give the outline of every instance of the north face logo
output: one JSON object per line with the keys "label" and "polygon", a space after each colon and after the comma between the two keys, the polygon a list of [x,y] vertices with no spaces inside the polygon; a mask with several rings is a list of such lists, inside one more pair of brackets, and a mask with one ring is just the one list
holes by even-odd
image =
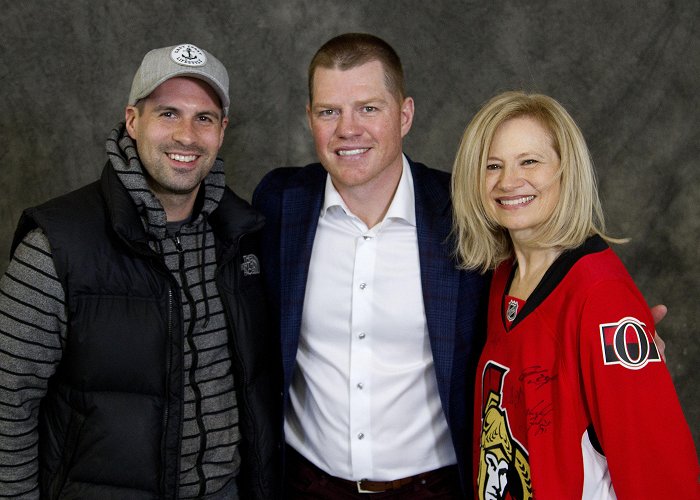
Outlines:
{"label": "north face logo", "polygon": [[260,274],[260,266],[258,258],[253,254],[248,254],[243,256],[243,261],[241,265],[241,269],[245,277],[246,276]]}

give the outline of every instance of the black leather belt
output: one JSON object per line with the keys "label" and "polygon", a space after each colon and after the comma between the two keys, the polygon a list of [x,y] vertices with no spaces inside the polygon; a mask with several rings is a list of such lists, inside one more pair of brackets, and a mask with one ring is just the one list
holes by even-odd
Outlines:
{"label": "black leather belt", "polygon": [[[444,469],[439,469],[422,473],[412,476],[400,479],[388,481],[373,481],[365,479],[355,481],[358,493],[376,493],[395,490],[414,483],[419,482],[425,483],[431,476],[439,474]],[[346,482],[351,483],[353,482],[338,478],[337,478],[335,478]]]}
{"label": "black leather belt", "polygon": [[313,474],[319,477],[325,477],[327,481],[332,482],[348,491],[356,491],[359,493],[379,493],[389,491],[397,490],[406,486],[417,483],[424,484],[429,481],[443,477],[458,476],[457,468],[453,465],[407,477],[399,479],[387,481],[377,481],[365,479],[354,481],[343,479],[328,474],[313,464],[291,447],[287,446],[287,452],[288,461],[293,462],[304,469],[313,471]]}

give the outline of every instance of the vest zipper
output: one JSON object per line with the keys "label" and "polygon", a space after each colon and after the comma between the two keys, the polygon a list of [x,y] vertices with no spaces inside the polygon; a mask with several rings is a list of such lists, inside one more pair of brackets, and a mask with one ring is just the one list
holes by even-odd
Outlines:
{"label": "vest zipper", "polygon": [[189,379],[190,387],[194,394],[195,416],[199,433],[199,449],[197,453],[196,465],[199,487],[198,497],[204,496],[206,488],[206,479],[203,468],[203,457],[207,443],[207,439],[201,405],[202,395],[196,380],[196,372],[198,365],[198,356],[193,336],[196,320],[196,304],[190,292],[185,269],[184,252],[178,233],[172,238],[178,253],[178,264],[182,290],[187,300],[190,311],[190,316],[189,325],[185,337],[189,347],[191,356],[191,366],[189,372]]}
{"label": "vest zipper", "polygon": [[[167,332],[168,346],[166,350],[166,365],[165,392],[166,398],[163,419],[163,453],[165,456],[165,451],[167,447],[166,437],[168,434],[169,411],[171,367],[172,348],[173,328],[173,290],[171,285],[168,289],[168,309],[167,314],[168,328]],[[161,486],[161,490],[165,493],[167,480],[166,475],[162,473]],[[179,488],[179,479],[175,487],[176,492]]]}

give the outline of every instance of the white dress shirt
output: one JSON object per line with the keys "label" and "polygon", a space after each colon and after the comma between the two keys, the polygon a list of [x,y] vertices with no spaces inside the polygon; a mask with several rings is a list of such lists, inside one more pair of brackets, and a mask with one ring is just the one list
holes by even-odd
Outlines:
{"label": "white dress shirt", "polygon": [[285,416],[286,441],[310,461],[331,475],[350,480],[394,480],[457,463],[438,392],[423,303],[416,225],[413,179],[405,156],[402,177],[385,218],[373,228],[369,228],[349,210],[328,177],[312,253],[304,303],[299,345],[290,393],[290,403]]}

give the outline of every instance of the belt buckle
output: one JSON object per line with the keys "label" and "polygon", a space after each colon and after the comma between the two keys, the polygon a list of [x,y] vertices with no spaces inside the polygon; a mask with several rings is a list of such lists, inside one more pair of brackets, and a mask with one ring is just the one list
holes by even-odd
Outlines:
{"label": "belt buckle", "polygon": [[367,490],[363,489],[362,484],[367,479],[360,479],[362,480],[357,480],[356,482],[358,493],[367,494],[382,493],[382,491],[375,491]]}

